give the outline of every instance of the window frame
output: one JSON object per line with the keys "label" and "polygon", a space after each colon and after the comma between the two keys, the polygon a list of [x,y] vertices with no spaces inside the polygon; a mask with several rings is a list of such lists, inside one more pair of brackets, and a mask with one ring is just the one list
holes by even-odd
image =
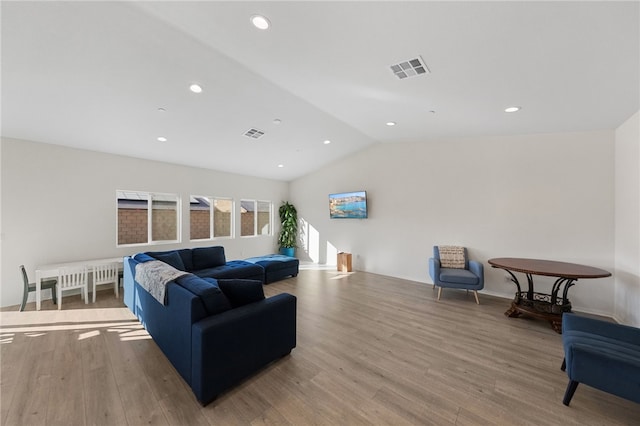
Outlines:
{"label": "window frame", "polygon": [[[197,195],[190,195],[190,198],[201,198],[206,199],[209,204],[209,237],[193,239],[191,237],[191,203],[190,201],[189,216],[189,223],[190,227],[189,234],[189,241],[197,242],[198,241],[207,241],[229,239],[233,239],[235,236],[235,203],[233,198],[228,197]],[[231,206],[230,217],[230,235],[220,236],[215,236],[216,227],[215,226],[215,202],[218,200],[225,201],[229,201]]]}
{"label": "window frame", "polygon": [[274,210],[273,203],[267,200],[256,200],[256,211],[259,213],[260,211],[258,207],[260,203],[268,203],[268,229],[269,227],[268,233],[264,234],[258,234],[259,228],[258,229],[259,218],[259,214],[256,214],[255,224],[256,236],[274,236],[273,229],[273,214]]}
{"label": "window frame", "polygon": [[[178,194],[172,193],[157,192],[130,190],[116,190],[116,247],[125,247],[150,246],[177,243],[182,242],[182,202],[181,198]],[[127,193],[134,193],[146,196],[147,206],[147,242],[121,244],[119,240],[119,230],[120,220],[119,213],[120,211],[119,200],[124,198],[120,198],[120,194],[124,195]],[[164,197],[171,197],[175,198],[176,224],[176,240],[153,240],[153,207],[154,197]],[[156,198],[155,201],[159,200]]]}
{"label": "window frame", "polygon": [[[274,235],[274,225],[273,227],[274,211],[273,202],[269,200],[249,199],[240,199],[240,213],[241,217],[240,224],[240,238],[268,237]],[[252,203],[254,215],[253,216],[253,233],[250,235],[242,235],[243,226],[242,219],[242,203]],[[268,216],[269,220],[269,229],[268,233],[264,234],[258,233],[258,203],[267,203],[269,206]]]}

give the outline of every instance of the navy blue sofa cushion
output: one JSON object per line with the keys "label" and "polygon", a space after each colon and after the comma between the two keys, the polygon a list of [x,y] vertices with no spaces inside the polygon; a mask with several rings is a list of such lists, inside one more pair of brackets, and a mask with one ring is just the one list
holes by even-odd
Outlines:
{"label": "navy blue sofa cushion", "polygon": [[214,315],[231,309],[231,305],[228,299],[218,286],[216,280],[209,278],[204,279],[192,274],[189,274],[176,279],[176,282],[183,287],[200,297],[208,314],[210,315]]}
{"label": "navy blue sofa cushion", "polygon": [[219,279],[218,282],[219,287],[228,299],[232,307],[234,308],[259,301],[265,299],[262,283],[262,281],[241,279]]}
{"label": "navy blue sofa cushion", "polygon": [[197,269],[193,271],[196,275],[203,277],[209,277],[219,279],[229,279],[233,278],[246,279],[256,279],[262,281],[264,280],[264,269],[260,265],[256,265],[249,262],[238,260],[230,261],[223,265],[204,269]]}
{"label": "navy blue sofa cushion", "polygon": [[[149,252],[135,255],[136,260],[142,262],[150,260],[160,260],[182,271],[190,272],[203,278],[208,277],[218,279],[229,279],[233,278],[246,279],[254,279],[265,282],[265,270],[262,266],[248,262],[240,260],[226,262],[224,247],[220,246],[215,246],[211,247],[202,247],[191,249],[184,249],[161,252]],[[295,274],[297,274],[297,262]]]}
{"label": "navy blue sofa cushion", "polygon": [[184,265],[185,269],[183,270],[190,272],[194,270],[193,266],[192,253],[192,249],[188,248],[187,249],[183,249],[177,250],[177,252],[180,256]]}
{"label": "navy blue sofa cushion", "polygon": [[154,258],[145,253],[138,253],[133,257],[137,262],[142,263],[150,261],[158,260]]}
{"label": "navy blue sofa cushion", "polygon": [[193,270],[196,271],[225,265],[226,261],[224,247],[220,246],[215,246],[211,247],[201,247],[192,249],[192,254]]}
{"label": "navy blue sofa cushion", "polygon": [[180,255],[175,251],[170,251],[166,252],[152,252],[146,253],[156,259],[168,264],[173,267],[182,271],[186,271],[185,266]]}

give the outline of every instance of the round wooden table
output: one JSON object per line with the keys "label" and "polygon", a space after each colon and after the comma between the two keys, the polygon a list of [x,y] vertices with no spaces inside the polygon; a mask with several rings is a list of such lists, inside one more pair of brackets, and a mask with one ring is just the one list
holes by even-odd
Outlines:
{"label": "round wooden table", "polygon": [[[549,321],[552,327],[556,332],[561,333],[562,329],[562,313],[571,311],[571,304],[568,298],[568,290],[579,278],[602,278],[611,276],[611,273],[605,270],[585,265],[547,260],[520,258],[494,258],[487,261],[492,267],[505,270],[511,276],[511,280],[517,287],[516,295],[505,315],[509,317],[518,317],[523,314],[543,319]],[[548,276],[557,278],[550,294],[535,292],[532,275]],[[513,272],[518,272],[526,275],[528,283],[528,291],[522,291],[519,281]],[[562,298],[558,294],[563,286]]]}

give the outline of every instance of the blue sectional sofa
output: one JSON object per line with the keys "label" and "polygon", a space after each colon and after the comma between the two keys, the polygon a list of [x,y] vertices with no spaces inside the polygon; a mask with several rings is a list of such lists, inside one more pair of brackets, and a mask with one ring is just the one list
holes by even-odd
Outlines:
{"label": "blue sectional sofa", "polygon": [[264,268],[253,263],[241,260],[226,261],[224,247],[220,246],[191,248],[160,252],[147,252],[145,254],[162,261],[174,267],[179,270],[189,272],[201,277],[206,278],[226,279],[230,278],[253,279],[264,282]]}
{"label": "blue sectional sofa", "polygon": [[[258,371],[270,363],[290,353],[296,345],[296,297],[285,292],[265,299],[261,280],[204,278],[187,273],[168,282],[164,288],[164,304],[152,296],[136,279],[136,269],[145,262],[168,267],[147,254],[140,254],[133,257],[124,257],[124,297],[126,305],[134,313],[181,376],[191,387],[198,401],[205,405],[222,393]],[[202,271],[199,256],[207,252],[194,250],[193,265],[188,266],[195,271]],[[223,270],[225,274],[239,273],[240,267]],[[203,268],[211,273],[217,267]],[[169,256],[169,261],[176,262],[175,256]]]}
{"label": "blue sectional sofa", "polygon": [[568,406],[578,385],[582,383],[606,392],[640,403],[640,329],[628,326],[580,316],[565,312],[562,319],[562,338],[565,356],[561,369],[567,372],[569,382],[563,400],[563,404]]}

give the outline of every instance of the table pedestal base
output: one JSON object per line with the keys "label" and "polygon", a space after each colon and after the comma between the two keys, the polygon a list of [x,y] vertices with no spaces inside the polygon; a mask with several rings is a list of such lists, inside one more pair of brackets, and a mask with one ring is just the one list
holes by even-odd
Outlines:
{"label": "table pedestal base", "polygon": [[551,295],[540,293],[533,293],[533,300],[527,298],[528,292],[517,293],[509,308],[504,314],[506,317],[516,318],[525,315],[545,320],[549,322],[554,331],[558,333],[562,333],[562,314],[565,312],[571,312],[571,304],[568,302],[564,303],[564,299],[558,299],[556,303],[550,303]]}

